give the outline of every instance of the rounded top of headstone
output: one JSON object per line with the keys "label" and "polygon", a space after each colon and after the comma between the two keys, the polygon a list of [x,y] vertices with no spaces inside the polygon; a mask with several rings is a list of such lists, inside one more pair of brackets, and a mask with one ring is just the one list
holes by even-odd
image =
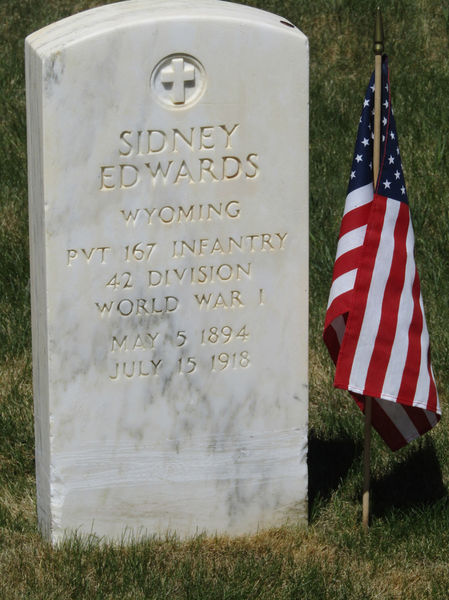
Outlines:
{"label": "rounded top of headstone", "polygon": [[291,23],[282,17],[259,9],[221,0],[128,0],[91,9],[74,15],[51,24],[31,34],[26,38],[26,42],[40,55],[50,55],[59,50],[93,36],[104,34],[111,30],[123,27],[127,27],[148,22],[172,20],[210,20],[221,19],[225,21],[235,21],[277,29],[296,36],[302,36],[307,43],[307,37]]}

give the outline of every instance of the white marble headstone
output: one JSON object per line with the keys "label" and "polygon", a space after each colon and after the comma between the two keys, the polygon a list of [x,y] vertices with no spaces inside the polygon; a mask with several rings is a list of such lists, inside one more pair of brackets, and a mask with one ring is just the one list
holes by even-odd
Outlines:
{"label": "white marble headstone", "polygon": [[174,532],[183,537],[199,532],[241,534],[306,518],[307,483],[308,161],[308,43],[303,33],[279,16],[219,0],[131,0],[84,12],[35,32],[26,39],[34,380],[39,527],[55,542],[68,530],[108,537]]}

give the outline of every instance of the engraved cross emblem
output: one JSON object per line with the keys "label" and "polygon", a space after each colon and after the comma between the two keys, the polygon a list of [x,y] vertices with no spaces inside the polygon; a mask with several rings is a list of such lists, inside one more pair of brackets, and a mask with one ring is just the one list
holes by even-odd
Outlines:
{"label": "engraved cross emblem", "polygon": [[162,84],[172,84],[172,100],[174,104],[185,104],[185,87],[188,82],[194,82],[189,87],[195,87],[195,68],[192,64],[185,63],[184,58],[173,58],[170,64],[161,70],[160,75]]}

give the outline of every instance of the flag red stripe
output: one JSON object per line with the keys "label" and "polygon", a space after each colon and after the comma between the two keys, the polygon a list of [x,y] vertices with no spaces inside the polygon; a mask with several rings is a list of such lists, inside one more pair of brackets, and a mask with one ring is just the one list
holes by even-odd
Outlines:
{"label": "flag red stripe", "polygon": [[368,223],[372,202],[363,205],[350,211],[343,217],[340,229],[339,238],[340,238],[347,233],[352,230],[364,225]]}
{"label": "flag red stripe", "polygon": [[418,274],[415,268],[415,277],[412,289],[412,295],[414,304],[414,308],[411,322],[408,334],[408,347],[407,356],[400,387],[398,394],[398,401],[405,405],[412,405],[418,380],[421,358],[421,336],[423,325],[423,318],[420,305],[420,286]]}
{"label": "flag red stripe", "polygon": [[333,280],[345,273],[356,268],[359,263],[361,255],[362,255],[363,247],[362,245],[347,252],[338,258],[335,262],[333,276]]}
{"label": "flag red stripe", "polygon": [[340,343],[338,339],[337,335],[333,327],[329,325],[329,327],[325,329],[323,337],[334,364],[336,364],[338,358],[338,354],[340,349]]}
{"label": "flag red stripe", "polygon": [[388,279],[384,293],[381,318],[367,374],[365,385],[365,393],[372,396],[380,397],[386,372],[390,358],[392,348],[396,333],[399,307],[404,282],[407,259],[406,238],[409,225],[409,210],[407,205],[401,204],[394,231],[394,249],[392,262]]}
{"label": "flag red stripe", "polygon": [[328,310],[326,315],[325,328],[326,329],[328,328],[334,319],[340,315],[348,312],[352,305],[353,290],[349,290],[349,291],[335,298]]}
{"label": "flag red stripe", "polygon": [[364,249],[356,279],[355,288],[357,292],[353,294],[352,304],[346,328],[346,333],[341,348],[337,365],[334,385],[345,388],[349,385],[349,381],[354,355],[356,350],[364,315],[377,252],[379,246],[386,208],[386,198],[381,196],[374,196],[371,218],[365,237]]}

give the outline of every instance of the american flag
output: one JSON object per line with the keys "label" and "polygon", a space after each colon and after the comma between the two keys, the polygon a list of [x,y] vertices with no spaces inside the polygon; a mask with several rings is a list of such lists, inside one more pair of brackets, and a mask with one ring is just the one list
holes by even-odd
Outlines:
{"label": "american flag", "polygon": [[366,397],[372,397],[372,424],[391,449],[397,450],[435,426],[441,415],[438,397],[430,360],[429,339],[424,313],[419,279],[414,260],[414,237],[405,185],[391,100],[388,64],[384,56],[382,67],[381,149],[379,174],[375,191],[373,184],[374,92],[374,73],[367,89],[360,120],[344,213],[341,225],[323,337],[336,367],[334,386],[350,391],[363,412]]}

